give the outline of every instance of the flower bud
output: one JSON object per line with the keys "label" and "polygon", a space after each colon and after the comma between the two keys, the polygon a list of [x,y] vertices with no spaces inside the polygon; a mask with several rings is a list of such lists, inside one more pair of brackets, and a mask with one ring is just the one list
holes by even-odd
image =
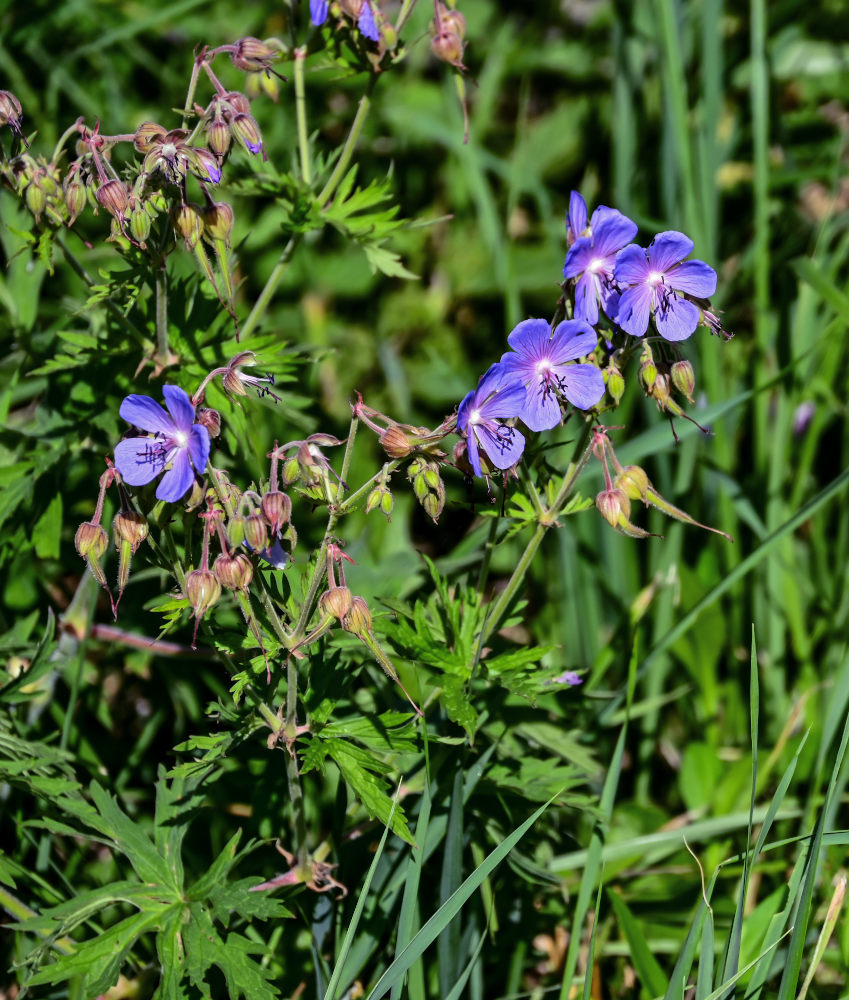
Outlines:
{"label": "flower bud", "polygon": [[224,95],[224,100],[228,103],[235,113],[250,114],[250,102],[248,98],[240,92],[230,92]]}
{"label": "flower bud", "polygon": [[208,125],[206,129],[206,135],[208,144],[213,153],[222,158],[229,150],[231,142],[231,133],[229,125],[221,118],[215,117]]}
{"label": "flower bud", "polygon": [[268,546],[269,538],[268,527],[264,517],[260,512],[254,511],[245,519],[244,526],[244,538],[248,545],[255,551],[262,551]]}
{"label": "flower bud", "polygon": [[616,405],[618,406],[624,393],[625,385],[625,380],[619,369],[613,365],[609,365],[606,371],[607,378],[606,379],[607,390]]}
{"label": "flower bud", "polygon": [[28,184],[25,190],[25,201],[28,208],[36,218],[38,220],[44,210],[47,198],[46,194],[39,184],[34,181]]}
{"label": "flower bud", "polygon": [[596,505],[598,510],[611,526],[617,527],[621,516],[628,518],[630,513],[630,500],[622,489],[612,489],[600,492],[596,498]]}
{"label": "flower bud", "polygon": [[121,181],[114,179],[101,184],[96,190],[95,195],[97,202],[116,218],[121,217],[127,208],[129,195],[126,187]]}
{"label": "flower bud", "polygon": [[227,540],[230,546],[235,549],[242,545],[245,537],[245,524],[246,518],[240,514],[235,514],[227,520],[226,531]]}
{"label": "flower bud", "polygon": [[663,373],[658,373],[650,390],[649,394],[656,402],[661,409],[665,409],[666,405],[669,401],[670,397],[670,381],[669,376]]}
{"label": "flower bud", "polygon": [[102,525],[91,522],[84,522],[78,527],[75,537],[75,546],[80,556],[86,559],[99,559],[105,552],[108,545],[108,536]]}
{"label": "flower bud", "polygon": [[252,154],[256,154],[262,151],[262,140],[258,125],[253,117],[245,113],[238,113],[233,118],[231,125],[232,135],[239,142]]}
{"label": "flower bud", "polygon": [[162,141],[167,134],[165,128],[158,124],[153,122],[143,122],[136,130],[133,141],[135,148],[139,153],[146,154],[158,143]]}
{"label": "flower bud", "polygon": [[286,494],[279,491],[269,491],[264,494],[260,503],[260,507],[272,535],[277,535],[284,525],[290,520],[292,507],[290,498]]}
{"label": "flower bud", "polygon": [[358,596],[352,597],[351,609],[342,621],[342,626],[345,630],[358,636],[364,635],[370,632],[372,623],[372,618],[365,599]]}
{"label": "flower bud", "polygon": [[442,30],[453,34],[462,41],[465,37],[466,31],[466,22],[465,18],[459,10],[445,8],[443,4],[440,13],[440,22]]}
{"label": "flower bud", "polygon": [[147,520],[143,515],[133,510],[121,510],[115,517],[113,523],[113,537],[116,547],[120,549],[122,542],[128,542],[131,546],[132,553],[136,552],[138,548],[148,535],[149,527]]}
{"label": "flower bud", "polygon": [[283,486],[288,486],[297,482],[300,478],[300,465],[296,456],[291,456],[282,463],[280,475],[280,480]]}
{"label": "flower bud", "polygon": [[246,590],[250,584],[253,576],[253,567],[249,558],[241,552],[231,555],[222,553],[215,559],[212,571],[217,579],[222,585],[231,590]]}
{"label": "flower bud", "polygon": [[185,154],[187,161],[193,172],[200,180],[218,184],[221,180],[222,175],[217,156],[211,151],[203,147],[185,147]]}
{"label": "flower bud", "polygon": [[231,58],[234,66],[243,71],[254,71],[263,70],[278,58],[278,51],[259,39],[252,37],[247,37],[237,41],[231,54]]}
{"label": "flower bud", "polygon": [[221,418],[220,414],[217,410],[210,408],[203,408],[198,410],[195,419],[196,423],[206,427],[210,437],[214,438],[220,436],[221,422]]}
{"label": "flower bud", "polygon": [[204,223],[204,236],[210,239],[223,241],[229,247],[234,221],[234,215],[232,207],[228,204],[223,202],[219,202],[205,207],[203,215]]}
{"label": "flower bud", "polygon": [[639,376],[646,390],[650,393],[653,388],[658,375],[658,371],[654,361],[651,359],[641,362],[639,369]]}
{"label": "flower bud", "polygon": [[395,459],[399,459],[404,458],[412,452],[413,448],[412,443],[406,433],[397,425],[392,425],[385,430],[380,436],[379,441],[384,450],[389,457]]}
{"label": "flower bud", "polygon": [[22,114],[22,108],[20,102],[10,91],[4,90],[0,90],[0,125],[4,125],[8,124],[17,130],[19,127]]}
{"label": "flower bud", "polygon": [[459,68],[463,68],[462,59],[464,46],[461,38],[453,32],[443,30],[432,39],[431,44],[432,51],[437,58]]}
{"label": "flower bud", "polygon": [[330,615],[341,622],[351,612],[353,599],[351,592],[347,587],[336,586],[330,588],[319,597],[318,608],[323,615]]}
{"label": "flower bud", "polygon": [[64,196],[65,202],[69,215],[68,225],[72,225],[86,206],[87,199],[85,186],[76,172],[66,176],[64,184]]}
{"label": "flower bud", "polygon": [[208,569],[196,569],[186,574],[185,583],[185,594],[196,617],[200,618],[219,600],[221,593],[221,586],[215,574]]}
{"label": "flower bud", "polygon": [[693,395],[695,384],[694,370],[690,361],[685,359],[681,359],[672,364],[671,371],[671,378],[673,386],[692,403],[694,402]]}
{"label": "flower bud", "polygon": [[129,220],[129,231],[135,241],[141,248],[145,248],[147,239],[150,233],[151,227],[151,222],[150,217],[146,211],[141,205],[137,205],[130,213]]}
{"label": "flower bud", "polygon": [[630,500],[645,499],[649,485],[649,481],[646,473],[640,466],[630,465],[623,468],[616,478],[615,484],[618,489],[623,491]]}
{"label": "flower bud", "polygon": [[277,103],[279,95],[279,85],[277,76],[267,71],[260,74],[260,87],[263,93],[275,103]]}
{"label": "flower bud", "polygon": [[425,512],[433,521],[436,525],[445,505],[445,497],[444,492],[440,493],[433,492],[429,493],[422,499],[421,504]]}
{"label": "flower bud", "polygon": [[184,204],[173,210],[173,221],[175,229],[185,241],[188,248],[193,249],[197,244],[203,232],[203,221],[199,207],[192,204]]}

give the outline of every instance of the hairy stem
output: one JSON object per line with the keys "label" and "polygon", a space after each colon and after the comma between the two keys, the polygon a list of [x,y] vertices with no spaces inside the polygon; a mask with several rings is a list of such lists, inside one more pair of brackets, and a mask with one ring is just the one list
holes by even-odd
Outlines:
{"label": "hairy stem", "polygon": [[155,275],[155,312],[156,334],[156,350],[155,359],[157,363],[164,366],[170,363],[171,359],[168,337],[168,326],[167,273],[164,258],[161,265],[156,268]]}
{"label": "hairy stem", "polygon": [[302,179],[308,187],[312,182],[312,175],[306,115],[305,80],[305,68],[306,50],[303,46],[294,50],[294,72],[295,102],[298,142]]}
{"label": "hairy stem", "polygon": [[240,332],[245,339],[250,335],[264,315],[284,274],[290,260],[301,238],[300,233],[291,236],[267,280]]}
{"label": "hairy stem", "polygon": [[365,91],[359,103],[358,109],[338,161],[331,175],[318,197],[319,204],[323,206],[327,204],[345,175],[370,108],[371,98],[377,79],[377,75],[371,74],[368,80]]}

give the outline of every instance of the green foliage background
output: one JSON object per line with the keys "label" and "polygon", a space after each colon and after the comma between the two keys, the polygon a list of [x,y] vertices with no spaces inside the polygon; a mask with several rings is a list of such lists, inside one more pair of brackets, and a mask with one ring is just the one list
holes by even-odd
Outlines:
{"label": "green foliage background", "polygon": [[[555,928],[586,932],[576,917],[598,875],[603,888],[593,942],[600,995],[651,997],[666,991],[673,965],[697,916],[703,881],[685,838],[714,889],[717,969],[731,968],[719,942],[737,941],[741,969],[764,949],[775,913],[804,914],[810,929],[776,947],[753,990],[781,990],[799,938],[816,996],[843,996],[849,957],[846,922],[815,962],[813,950],[844,855],[845,771],[836,747],[849,700],[846,423],[849,85],[845,71],[849,17],[844,4],[650,0],[513,4],[466,0],[471,131],[467,145],[452,77],[430,57],[426,38],[378,86],[360,145],[360,184],[386,178],[406,220],[388,243],[417,280],[373,275],[366,255],[329,226],[301,244],[260,329],[264,363],[285,375],[282,405],[256,404],[228,442],[235,475],[260,478],[270,443],[319,429],[345,436],[353,392],[402,421],[436,425],[503,350],[507,333],[519,319],[553,313],[565,250],[563,218],[571,188],[631,215],[644,232],[681,228],[720,274],[718,302],[736,339],[723,345],[702,332],[687,346],[697,372],[697,417],[712,433],[679,426],[680,444],[633,380],[615,417],[619,458],[644,464],[664,496],[734,536],[734,546],[684,525],[649,519],[664,541],[618,537],[591,511],[550,532],[527,581],[526,604],[509,637],[545,648],[544,666],[582,671],[583,687],[525,701],[495,684],[477,693],[480,733],[474,743],[438,719],[427,782],[410,732],[374,738],[386,764],[380,795],[403,776],[407,819],[414,832],[428,801],[433,844],[424,854],[417,927],[539,802],[562,796],[412,972],[409,996],[446,996],[468,965],[467,995],[495,998],[562,983],[564,946]],[[84,626],[111,623],[105,604],[79,609],[83,640],[64,632],[67,654],[26,688],[12,679],[47,629],[47,609],[64,612],[83,569],[72,545],[75,526],[90,516],[103,461],[122,431],[116,409],[126,391],[150,392],[139,346],[56,254],[54,274],[21,246],[28,216],[5,190],[0,196],[5,269],[0,277],[0,567],[0,640],[7,662],[2,727],[2,884],[37,913],[135,873],[146,883],[129,830],[164,852],[164,825],[200,813],[181,846],[194,916],[235,955],[251,956],[282,995],[323,993],[379,834],[331,772],[306,774],[310,834],[333,845],[336,877],[352,890],[346,901],[294,892],[251,917],[245,885],[224,900],[205,894],[204,872],[236,854],[235,831],[256,849],[234,860],[233,878],[268,877],[285,867],[270,847],[289,822],[283,766],[259,727],[240,731],[220,767],[182,776],[182,811],[153,813],[156,775],[190,759],[173,751],[192,734],[216,734],[206,703],[227,705],[229,678],[216,658],[154,656]],[[5,5],[0,14],[0,85],[16,92],[44,151],[79,113],[110,131],[127,131],[182,104],[194,45],[285,32],[282,4],[72,2]],[[395,599],[386,634],[411,664],[442,644],[436,628],[402,636],[404,609],[432,589],[423,552],[456,587],[471,584],[490,521],[474,516],[466,485],[455,475],[440,525],[431,525],[399,483],[392,521],[356,515],[344,527],[358,594]],[[277,103],[254,103],[271,157],[266,167],[240,162],[226,194],[236,207],[240,314],[247,312],[282,251],[281,219],[292,203],[268,194],[297,156],[290,84]],[[393,956],[409,847],[389,840],[338,988],[374,984]],[[187,260],[172,294],[173,341],[186,353],[185,386],[225,356],[230,331]],[[364,83],[318,61],[308,64],[309,126],[321,151],[342,142]],[[769,840],[789,839],[758,862],[741,932],[741,864],[716,867],[748,844],[753,767],[759,823],[793,766]],[[118,627],[136,636],[154,636],[160,623],[144,606],[161,592],[161,577],[139,572],[124,597]],[[87,221],[85,266],[105,288],[134,278],[103,240],[102,220]],[[399,708],[375,673],[358,674],[349,719]],[[122,971],[148,996],[147,972],[175,936],[140,937]],[[89,940],[130,913],[118,890],[71,937]],[[25,960],[59,924],[44,923],[5,944],[3,967]],[[520,532],[495,548],[489,587],[507,577],[524,543]],[[329,661],[308,695],[318,711],[324,686],[345,685],[344,663]],[[785,884],[819,818],[822,828],[804,878]],[[96,832],[114,851],[70,836],[69,815]],[[304,506],[298,524],[304,553],[321,539]],[[381,461],[376,443],[358,458],[360,481]],[[621,736],[630,663],[634,685],[629,732]],[[751,704],[759,710],[760,755],[753,761]],[[603,485],[592,466],[580,484],[589,497]],[[426,35],[429,11],[419,6],[412,35]],[[752,623],[758,640],[754,689],[749,671]],[[245,978],[238,989],[258,997],[268,988]],[[213,994],[237,991],[212,976]],[[151,312],[143,289],[134,316]]]}

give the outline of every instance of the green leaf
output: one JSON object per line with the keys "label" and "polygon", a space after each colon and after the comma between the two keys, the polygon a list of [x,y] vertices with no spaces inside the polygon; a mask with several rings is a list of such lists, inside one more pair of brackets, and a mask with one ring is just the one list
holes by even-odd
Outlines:
{"label": "green leaf", "polygon": [[411,845],[413,840],[401,807],[393,806],[393,802],[385,792],[386,784],[364,765],[376,766],[376,762],[372,761],[362,753],[357,753],[355,748],[341,740],[332,740],[328,746],[329,753],[339,768],[345,781],[367,810],[370,816],[376,816],[384,825],[390,822],[391,815],[392,831]]}

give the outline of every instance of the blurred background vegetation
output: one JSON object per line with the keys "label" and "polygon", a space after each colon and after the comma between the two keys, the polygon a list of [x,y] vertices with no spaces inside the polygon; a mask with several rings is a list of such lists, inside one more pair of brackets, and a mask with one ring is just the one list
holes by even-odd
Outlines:
{"label": "blurred background vegetation", "polygon": [[[553,315],[565,252],[564,216],[571,188],[631,215],[644,234],[680,228],[719,273],[718,304],[735,339],[723,344],[702,330],[685,346],[698,377],[695,416],[711,435],[679,424],[680,444],[633,377],[611,422],[618,455],[644,465],[664,496],[736,541],[651,517],[646,525],[666,538],[635,541],[617,535],[592,511],[550,534],[528,580],[526,618],[513,637],[555,647],[550,657],[583,674],[584,686],[527,705],[493,700],[487,726],[503,772],[468,790],[453,876],[477,863],[499,833],[524,819],[521,798],[545,801],[568,771],[587,808],[552,811],[495,879],[492,937],[469,983],[470,996],[500,997],[560,983],[565,945],[602,786],[623,719],[623,691],[633,654],[638,680],[615,806],[605,830],[604,886],[597,930],[598,996],[655,995],[642,974],[635,987],[635,939],[668,974],[701,895],[701,872],[683,847],[682,832],[707,873],[746,845],[751,785],[749,654],[754,623],[760,690],[759,803],[768,798],[811,726],[775,837],[808,833],[824,795],[849,694],[846,381],[849,313],[849,9],[839,0],[733,3],[720,0],[566,0],[529,4],[460,0],[468,26],[469,142],[452,78],[429,54],[427,4],[417,5],[410,37],[421,37],[399,69],[379,80],[359,149],[362,181],[390,175],[406,224],[392,242],[416,280],[376,278],[363,254],[327,230],[302,244],[261,327],[293,355],[279,408],[267,401],[249,428],[247,475],[264,476],[267,443],[319,429],[345,436],[353,392],[402,421],[436,425],[501,354],[511,326],[525,317]],[[62,612],[82,572],[72,534],[91,513],[102,459],[119,435],[117,403],[141,360],[136,345],[115,340],[79,368],[45,371],[59,344],[98,320],[80,311],[87,292],[58,256],[55,275],[19,250],[26,217],[11,194],[2,192],[0,410],[0,623],[7,658],[22,655],[43,632],[47,606]],[[144,119],[176,124],[196,44],[287,34],[287,11],[280,2],[33,0],[0,4],[0,85],[17,93],[41,152],[80,114],[107,132],[131,131]],[[227,689],[216,663],[160,656],[91,638],[76,676],[62,676],[18,727],[30,740],[60,737],[88,773],[106,775],[140,818],[150,814],[150,785],[180,739],[203,728],[203,703]],[[346,531],[358,593],[411,596],[424,580],[423,551],[451,576],[471,567],[488,525],[474,516],[468,486],[448,472],[449,504],[435,527],[400,488],[392,520],[351,518]],[[281,778],[259,753],[236,763],[212,791],[205,836],[220,849],[237,822],[253,836],[276,837],[287,808]],[[224,196],[236,206],[240,314],[245,315],[283,249],[276,206],[246,179],[264,167],[241,160]],[[321,150],[341,143],[364,85],[318,55],[308,62],[309,126]],[[27,830],[28,800],[13,790],[3,800],[3,847],[36,881],[23,896],[48,899],[54,858],[41,833]],[[757,955],[799,845],[766,856],[748,898],[741,964]],[[253,105],[273,166],[285,170],[297,154],[291,84],[283,84],[278,105],[261,98]],[[321,928],[345,923],[345,906],[299,897],[297,950],[309,966],[311,940],[333,951]],[[843,996],[849,965],[849,924],[843,921],[816,974],[815,996]],[[427,975],[449,984],[487,923],[486,897]],[[120,627],[147,635],[156,630],[141,606],[158,592],[157,581],[141,573],[124,598]],[[377,901],[370,916],[373,939],[348,977],[371,981],[392,933]],[[93,275],[124,267],[105,242],[102,220],[88,220],[86,266]],[[479,750],[461,741],[440,759],[440,809],[448,813],[453,768],[470,768]],[[820,921],[846,846],[824,851],[813,906]],[[740,865],[723,868],[714,905],[718,924],[734,913]],[[107,877],[107,861],[78,850],[69,861],[77,888]],[[369,858],[353,841],[339,852],[337,877],[354,889]],[[489,586],[498,589],[522,549],[518,538],[496,549]],[[428,890],[436,904],[453,877],[437,854]],[[311,820],[317,830],[333,825],[334,790],[329,788]],[[294,966],[280,971],[283,995],[295,992],[302,974]],[[174,303],[195,293],[189,257]],[[5,488],[22,461],[33,466],[28,485]],[[379,459],[377,445],[358,459],[362,479]],[[592,466],[580,486],[589,497],[603,486]],[[303,551],[321,537],[302,517]],[[844,768],[831,807],[846,801]],[[217,302],[202,303],[215,330]],[[535,770],[522,767],[529,746]]]}

